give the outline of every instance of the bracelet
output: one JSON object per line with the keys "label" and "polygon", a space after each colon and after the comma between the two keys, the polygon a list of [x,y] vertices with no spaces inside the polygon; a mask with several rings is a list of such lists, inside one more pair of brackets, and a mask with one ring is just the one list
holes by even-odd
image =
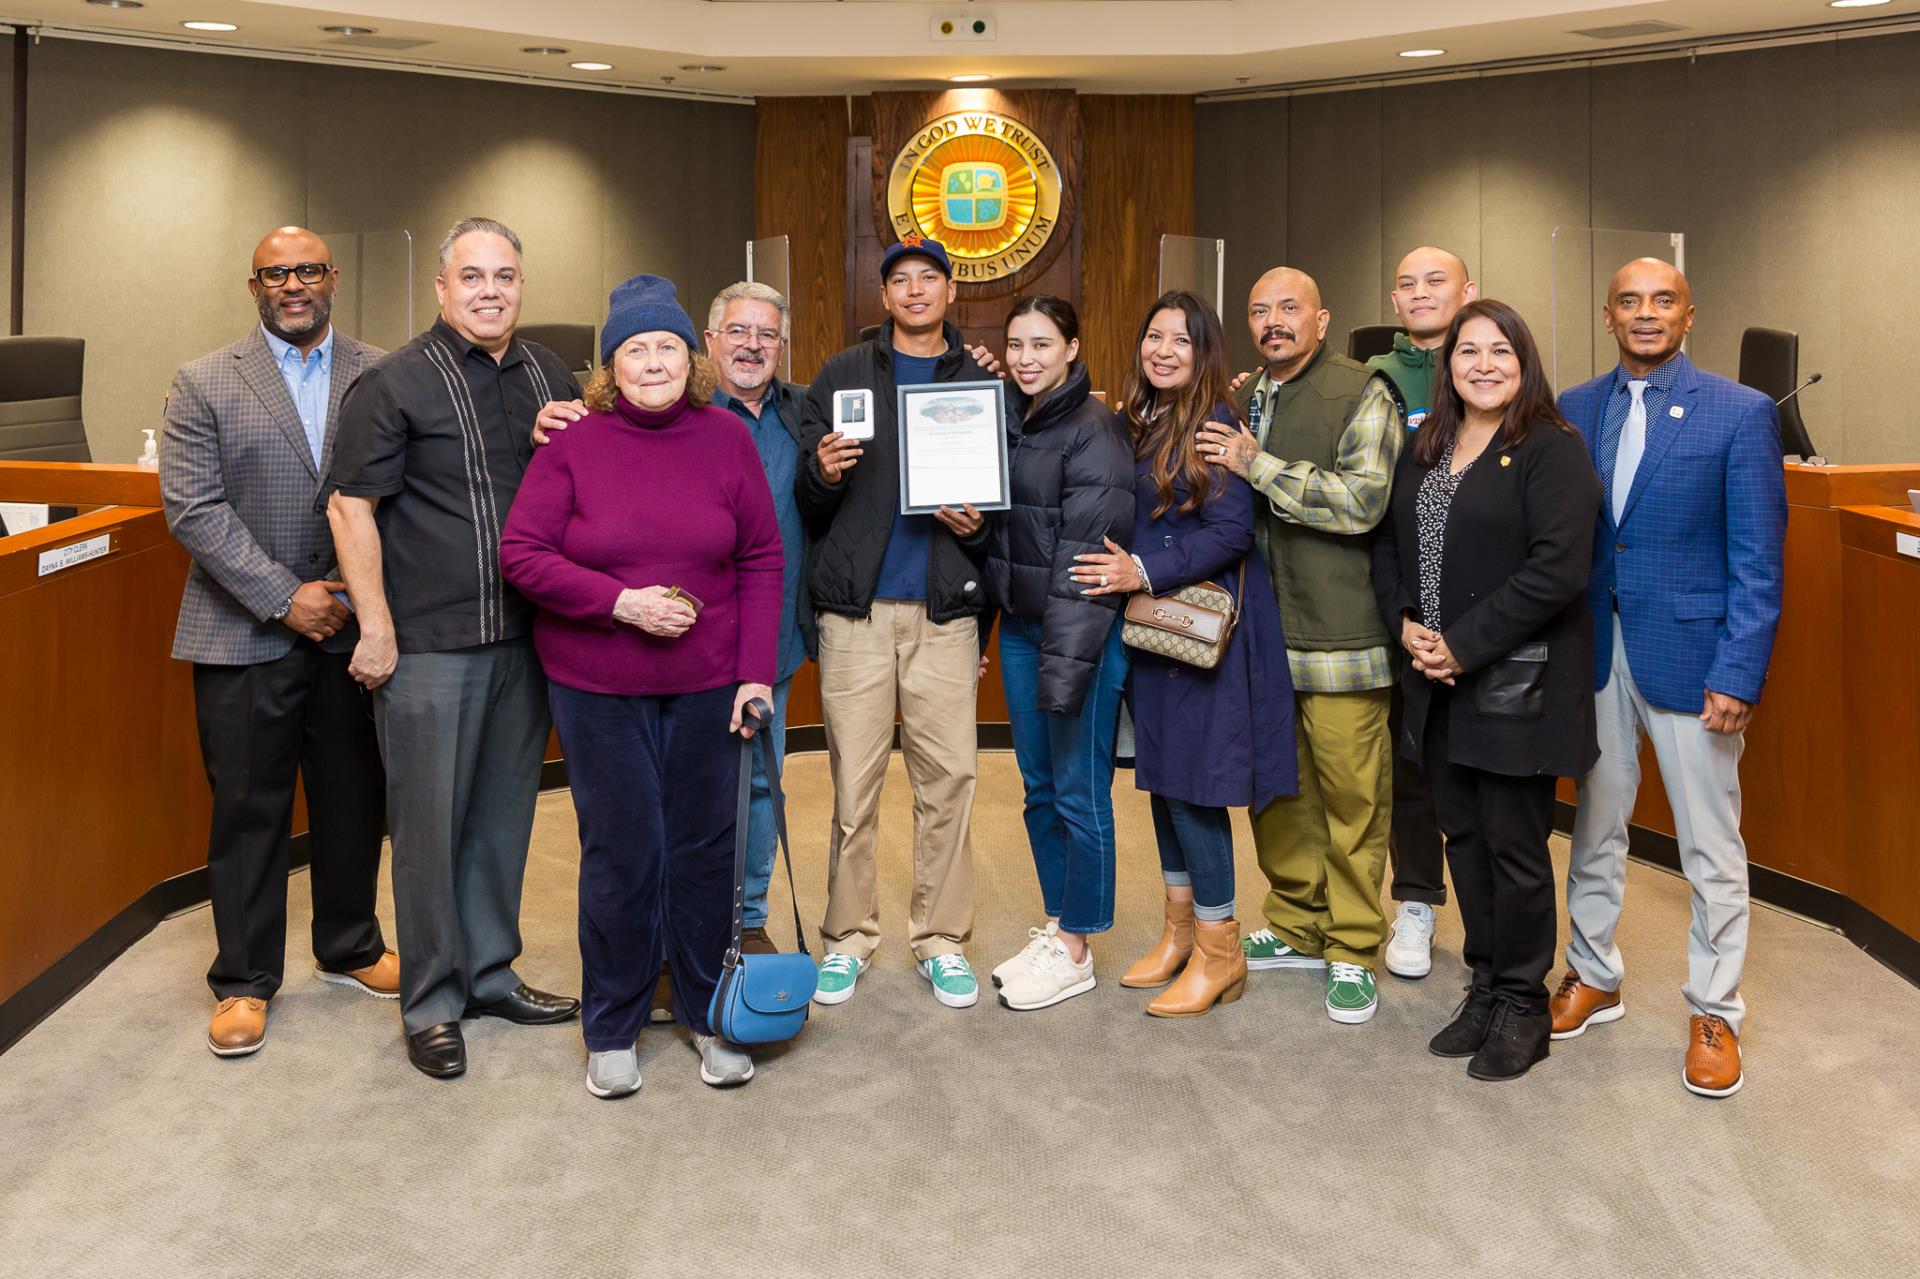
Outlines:
{"label": "bracelet", "polygon": [[270,620],[279,621],[284,621],[290,613],[293,600],[291,593],[280,606],[270,615]]}
{"label": "bracelet", "polygon": [[1130,553],[1130,558],[1142,583],[1142,589],[1146,590],[1149,595],[1153,594],[1150,578],[1139,555]]}

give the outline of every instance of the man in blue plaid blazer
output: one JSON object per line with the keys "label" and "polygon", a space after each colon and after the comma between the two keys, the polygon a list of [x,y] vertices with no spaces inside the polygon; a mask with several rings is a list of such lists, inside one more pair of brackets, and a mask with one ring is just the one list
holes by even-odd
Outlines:
{"label": "man in blue plaid blazer", "polygon": [[1611,282],[1603,317],[1621,352],[1617,368],[1562,394],[1559,407],[1582,432],[1607,491],[1596,534],[1588,601],[1596,626],[1596,689],[1601,759],[1580,785],[1568,884],[1569,970],[1553,1000],[1553,1038],[1565,1040],[1622,1015],[1623,962],[1615,938],[1623,898],[1629,822],[1639,783],[1640,734],[1649,736],[1675,817],[1681,861],[1692,887],[1689,974],[1682,993],[1692,1012],[1683,1083],[1700,1096],[1730,1096],[1743,1082],[1738,1041],[1745,1007],[1738,990],[1748,935],[1748,865],[1741,831],[1738,766],[1745,729],[1764,685],[1781,604],[1786,506],[1777,412],[1767,396],[1696,368],[1681,349],[1694,317],[1689,284],[1675,266],[1642,258],[1623,266]]}
{"label": "man in blue plaid blazer", "polygon": [[249,283],[261,321],[236,343],[186,364],[177,372],[166,408],[158,473],[170,529],[192,558],[172,654],[193,664],[198,731],[214,802],[207,863],[218,952],[207,979],[218,1001],[208,1043],[218,1056],[250,1055],[264,1042],[267,1006],[282,983],[291,820],[296,774],[304,779],[309,808],[313,947],[320,979],[391,999],[398,994],[398,962],[385,946],[375,907],[384,815],[384,777],[371,717],[348,667],[357,634],[341,592],[329,525],[314,503],[333,450],[335,417],[347,386],[382,352],[332,329],[329,310],[339,277],[323,240],[292,226],[270,233],[255,250]]}

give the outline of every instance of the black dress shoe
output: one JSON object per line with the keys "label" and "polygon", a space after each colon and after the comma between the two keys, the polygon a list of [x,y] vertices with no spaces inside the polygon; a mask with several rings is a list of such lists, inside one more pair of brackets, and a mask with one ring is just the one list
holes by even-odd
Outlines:
{"label": "black dress shoe", "polygon": [[466,1010],[469,1017],[493,1016],[521,1025],[536,1025],[553,1024],[569,1020],[579,1012],[580,1000],[535,990],[523,983],[501,999],[488,1004],[471,1006]]}
{"label": "black dress shoe", "polygon": [[414,1067],[429,1076],[437,1078],[452,1078],[465,1072],[466,1060],[463,1034],[457,1021],[435,1025],[423,1031],[407,1035],[408,1057]]}
{"label": "black dress shoe", "polygon": [[1494,1008],[1494,999],[1491,991],[1475,986],[1470,986],[1464,999],[1456,1009],[1453,1020],[1430,1040],[1429,1049],[1435,1055],[1448,1058],[1470,1057],[1479,1051],[1486,1039]]}
{"label": "black dress shoe", "polygon": [[1484,1042],[1468,1065],[1468,1074],[1475,1079],[1494,1081],[1513,1079],[1525,1074],[1534,1064],[1548,1057],[1551,1019],[1544,1011],[1537,1014],[1525,1012],[1510,1000],[1500,997],[1496,1003]]}

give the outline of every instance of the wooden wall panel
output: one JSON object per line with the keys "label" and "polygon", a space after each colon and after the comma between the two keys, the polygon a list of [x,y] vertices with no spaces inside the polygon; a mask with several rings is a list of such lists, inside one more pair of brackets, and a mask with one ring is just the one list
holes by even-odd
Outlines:
{"label": "wooden wall panel", "polygon": [[1191,98],[1172,96],[1095,96],[1080,97],[1083,160],[1081,223],[1083,356],[1097,389],[1108,391],[1112,402],[1131,363],[1134,338],[1146,308],[1157,294],[1159,241],[1163,234],[1194,235],[1194,106]]}
{"label": "wooden wall panel", "polygon": [[800,382],[808,381],[826,358],[844,345],[846,188],[843,176],[848,133],[848,99],[837,97],[761,98],[756,103],[755,182],[755,236],[788,235],[790,242],[793,376]]}

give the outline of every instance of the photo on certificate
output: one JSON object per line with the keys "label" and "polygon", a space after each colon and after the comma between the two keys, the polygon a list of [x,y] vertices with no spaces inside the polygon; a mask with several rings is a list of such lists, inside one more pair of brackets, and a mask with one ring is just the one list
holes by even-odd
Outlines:
{"label": "photo on certificate", "polygon": [[968,504],[981,511],[1005,510],[1010,504],[1003,383],[990,381],[904,386],[897,388],[901,514],[931,514],[943,505],[955,509]]}

